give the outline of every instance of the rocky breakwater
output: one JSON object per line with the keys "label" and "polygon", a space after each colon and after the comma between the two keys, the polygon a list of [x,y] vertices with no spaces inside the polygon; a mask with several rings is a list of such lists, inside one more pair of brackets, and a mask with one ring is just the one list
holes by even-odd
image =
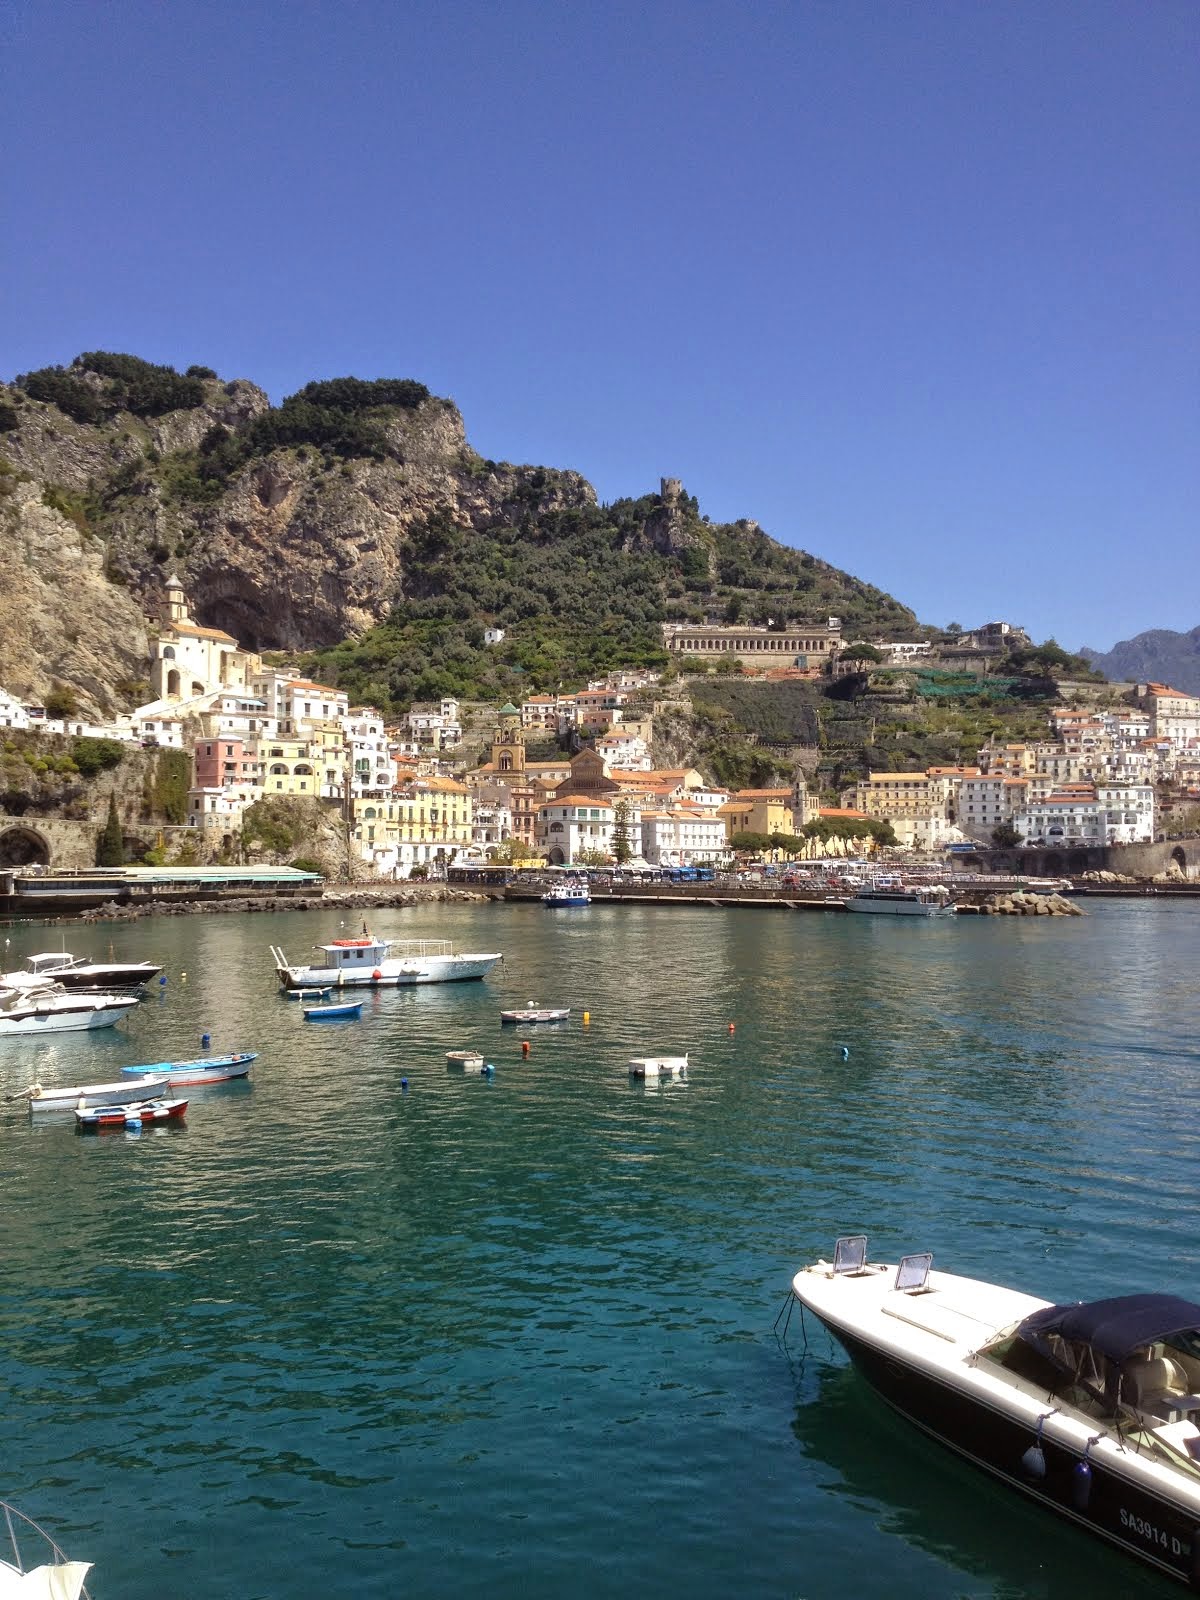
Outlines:
{"label": "rocky breakwater", "polygon": [[215,900],[154,900],[132,903],[109,902],[82,912],[78,920],[82,922],[123,922],[154,915],[188,915],[198,913],[224,913],[345,910],[364,911],[392,907],[407,907],[424,903],[485,901],[493,897],[483,893],[439,884],[404,883],[382,886],[366,886],[332,889],[308,895],[280,897],[266,894],[258,897],[237,896]]}
{"label": "rocky breakwater", "polygon": [[1023,916],[1081,916],[1086,915],[1080,905],[1058,893],[1041,894],[1030,891],[1019,890],[1011,893],[1000,893],[993,895],[983,903],[981,909],[984,914]]}

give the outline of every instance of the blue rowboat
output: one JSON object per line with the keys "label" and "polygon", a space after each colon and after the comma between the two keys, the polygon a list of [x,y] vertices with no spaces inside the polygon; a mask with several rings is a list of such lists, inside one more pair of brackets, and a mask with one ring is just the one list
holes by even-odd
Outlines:
{"label": "blue rowboat", "polygon": [[357,1018],[361,1016],[363,1001],[350,1003],[319,1006],[304,1006],[303,1013],[305,1020],[314,1020],[321,1021]]}
{"label": "blue rowboat", "polygon": [[188,1061],[168,1061],[157,1064],[153,1067],[135,1066],[121,1069],[122,1077],[133,1077],[148,1074],[156,1078],[165,1077],[171,1086],[198,1086],[248,1076],[251,1064],[256,1058],[257,1052],[241,1052],[220,1056],[206,1057]]}

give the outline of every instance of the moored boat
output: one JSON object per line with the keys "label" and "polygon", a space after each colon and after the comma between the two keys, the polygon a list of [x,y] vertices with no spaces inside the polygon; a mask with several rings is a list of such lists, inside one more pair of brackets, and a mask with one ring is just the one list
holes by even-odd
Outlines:
{"label": "moored boat", "polygon": [[147,1123],[180,1122],[186,1114],[189,1102],[185,1099],[170,1098],[120,1104],[77,1108],[74,1112],[77,1132],[96,1132],[115,1129],[138,1128]]}
{"label": "moored boat", "polygon": [[336,940],[313,947],[321,959],[314,965],[292,965],[279,947],[270,947],[282,988],[292,989],[358,986],[393,986],[482,979],[502,957],[500,953],[473,954],[456,952],[448,940],[384,940],[367,934],[361,938]]}
{"label": "moored boat", "polygon": [[363,1001],[349,1003],[309,1006],[303,1007],[303,1015],[306,1021],[327,1021],[360,1018]]}
{"label": "moored boat", "polygon": [[89,1030],[112,1026],[139,1002],[138,995],[83,992],[69,992],[57,984],[37,987],[0,989],[0,1036],[38,1034]]}
{"label": "moored boat", "polygon": [[863,1235],[838,1239],[832,1262],[819,1261],[797,1272],[791,1288],[796,1299],[819,1318],[886,1402],[928,1434],[1042,1504],[1182,1582],[1200,1584],[1200,1305],[1166,1294],[1133,1294],[1087,1303],[1056,1304],[996,1284],[934,1270],[928,1252],[902,1258],[898,1264],[870,1263]]}
{"label": "moored boat", "polygon": [[689,1057],[686,1053],[681,1056],[652,1056],[633,1058],[628,1061],[628,1070],[631,1077],[647,1079],[669,1077],[684,1079],[688,1076],[688,1065]]}
{"label": "moored boat", "polygon": [[578,876],[569,876],[554,884],[542,895],[542,902],[548,908],[576,908],[589,906],[591,902],[590,889],[586,879]]}
{"label": "moored boat", "polygon": [[482,1053],[470,1050],[456,1050],[446,1052],[445,1060],[448,1067],[471,1071],[480,1071],[486,1062]]}
{"label": "moored boat", "polygon": [[200,1058],[188,1061],[162,1062],[151,1065],[121,1068],[122,1077],[127,1081],[143,1075],[160,1076],[172,1087],[194,1087],[248,1076],[251,1064],[257,1057],[257,1052],[242,1052],[226,1055]]}
{"label": "moored boat", "polygon": [[[114,1082],[54,1087],[46,1087],[35,1083],[23,1093],[28,1099],[30,1117],[36,1120],[56,1116],[70,1116],[78,1106],[126,1103],[134,1096],[142,1100],[160,1098],[166,1091],[169,1084],[165,1074],[153,1074],[150,1069],[133,1069],[143,1075]],[[12,1095],[9,1099],[18,1099],[21,1095]]]}
{"label": "moored boat", "polygon": [[92,1563],[72,1561],[44,1529],[7,1502],[0,1500],[0,1512],[7,1537],[7,1555],[0,1555],[0,1596],[17,1600],[90,1600],[84,1584]]}
{"label": "moored boat", "polygon": [[500,1017],[502,1024],[528,1024],[551,1023],[567,1020],[570,1014],[570,1008],[540,1008],[532,1006],[524,1008],[501,1010]]}
{"label": "moored boat", "polygon": [[24,967],[12,973],[0,975],[0,986],[17,987],[37,987],[49,981],[58,983],[69,989],[118,989],[143,986],[162,971],[161,966],[150,963],[97,962],[61,951],[36,954],[27,957]]}
{"label": "moored boat", "polygon": [[957,909],[945,887],[939,886],[899,887],[864,886],[845,902],[846,911],[877,915],[933,917],[955,916]]}

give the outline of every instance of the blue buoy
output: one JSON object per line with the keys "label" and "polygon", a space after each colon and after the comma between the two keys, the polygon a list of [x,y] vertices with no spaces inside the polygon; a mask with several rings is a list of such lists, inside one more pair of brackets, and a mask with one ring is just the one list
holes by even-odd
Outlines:
{"label": "blue buoy", "polygon": [[843,1045],[841,1048],[841,1056],[843,1060],[848,1060],[850,1055],[850,1051],[848,1046]]}
{"label": "blue buoy", "polygon": [[206,1049],[210,1047],[210,1035],[208,1032],[204,1032],[201,1037],[201,1046]]}
{"label": "blue buoy", "polygon": [[160,975],[159,982],[160,986],[166,986],[168,980],[167,979],[166,975]]}
{"label": "blue buoy", "polygon": [[402,1077],[400,1081],[401,1091],[407,1093],[409,1085],[407,1077]]}
{"label": "blue buoy", "polygon": [[483,1067],[484,1074],[490,1076],[494,1074],[495,1069],[493,1064],[488,1063]]}

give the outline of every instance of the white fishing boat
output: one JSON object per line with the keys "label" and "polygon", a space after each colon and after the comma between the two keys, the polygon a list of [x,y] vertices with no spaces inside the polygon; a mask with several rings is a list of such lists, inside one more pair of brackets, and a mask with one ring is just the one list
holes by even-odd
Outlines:
{"label": "white fishing boat", "polygon": [[686,1053],[681,1056],[652,1056],[633,1058],[628,1061],[629,1075],[634,1078],[647,1079],[672,1078],[687,1079],[689,1057]]}
{"label": "white fishing boat", "polygon": [[46,1531],[7,1502],[0,1501],[0,1517],[3,1521],[5,1537],[0,1538],[0,1548],[7,1553],[0,1556],[0,1600],[90,1600],[84,1584],[92,1563],[71,1561]]}
{"label": "white fishing boat", "polygon": [[119,1082],[46,1087],[36,1083],[18,1094],[9,1096],[10,1100],[24,1097],[28,1099],[30,1117],[35,1120],[58,1116],[70,1116],[79,1105],[93,1106],[124,1103],[135,1097],[140,1100],[157,1099],[167,1092],[170,1080],[166,1074],[147,1071],[142,1077],[125,1077]]}
{"label": "white fishing boat", "polygon": [[270,948],[284,990],[357,986],[395,986],[481,979],[503,958],[500,953],[456,953],[450,940],[387,940],[368,935],[359,938],[335,940],[312,947],[319,960],[310,965],[293,965],[279,947]]}
{"label": "white fishing boat", "polygon": [[941,917],[956,915],[957,908],[950,898],[948,890],[941,886],[927,886],[913,887],[872,885],[861,888],[845,902],[847,911],[866,914],[897,916]]}
{"label": "white fishing boat", "polygon": [[1132,1294],[1086,1303],[1054,1304],[993,1283],[933,1270],[929,1252],[903,1257],[898,1264],[869,1263],[864,1235],[839,1238],[831,1262],[819,1261],[796,1273],[791,1292],[838,1340],[884,1401],[926,1433],[1046,1507],[1196,1589],[1200,1582],[1200,1305],[1165,1294]]}
{"label": "white fishing boat", "polygon": [[531,1004],[523,1008],[501,1010],[500,1019],[502,1024],[517,1024],[530,1025],[559,1022],[567,1020],[570,1014],[570,1007],[560,1008],[537,1007]]}
{"label": "white fishing boat", "polygon": [[0,988],[0,1038],[10,1035],[41,1035],[66,1031],[82,1031],[112,1026],[139,1002],[139,996],[82,991],[70,992],[57,985],[43,984],[37,988]]}
{"label": "white fishing boat", "polygon": [[36,954],[27,957],[23,968],[0,976],[0,986],[19,988],[37,988],[48,982],[56,982],[68,989],[119,989],[142,986],[162,971],[161,966],[149,963],[98,962],[61,951]]}

